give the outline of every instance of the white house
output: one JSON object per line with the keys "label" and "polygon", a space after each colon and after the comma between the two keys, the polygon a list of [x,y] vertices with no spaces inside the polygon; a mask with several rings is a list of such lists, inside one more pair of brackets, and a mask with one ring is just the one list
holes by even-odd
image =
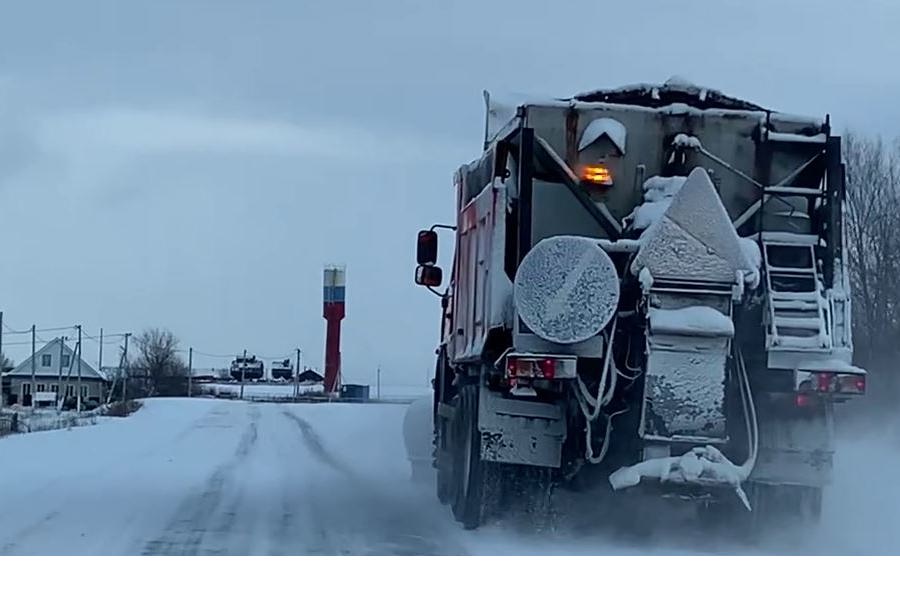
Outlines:
{"label": "white house", "polygon": [[[79,386],[79,366],[77,354],[59,337],[48,343],[14,369],[3,376],[3,400],[6,405],[19,404],[30,406],[35,393],[52,394],[58,399],[62,398],[67,400],[66,404],[73,403],[80,394],[83,405],[88,406],[99,403],[103,397],[107,378],[82,358],[80,362],[80,390]],[[34,377],[32,377],[32,364],[34,364]]]}

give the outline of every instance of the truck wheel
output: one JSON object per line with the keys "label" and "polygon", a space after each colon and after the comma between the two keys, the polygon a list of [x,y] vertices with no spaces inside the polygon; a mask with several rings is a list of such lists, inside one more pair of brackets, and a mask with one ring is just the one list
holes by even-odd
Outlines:
{"label": "truck wheel", "polygon": [[510,492],[511,500],[510,511],[517,513],[521,526],[530,532],[538,533],[554,529],[556,524],[556,514],[553,508],[552,497],[554,486],[554,469],[542,467],[515,465],[510,475]]}
{"label": "truck wheel", "polygon": [[482,460],[480,433],[477,426],[479,383],[461,385],[459,390],[454,432],[454,476],[456,492],[452,507],[455,518],[467,529],[474,529],[480,526],[494,511],[499,501],[500,465]]}
{"label": "truck wheel", "polygon": [[447,439],[449,425],[444,417],[439,416],[437,408],[439,403],[446,400],[452,384],[444,351],[442,349],[438,357],[435,370],[434,391],[434,405],[433,422],[434,426],[433,445],[434,466],[436,470],[436,493],[439,500],[442,504],[448,504],[454,499],[452,455],[450,451],[455,443],[452,439]]}

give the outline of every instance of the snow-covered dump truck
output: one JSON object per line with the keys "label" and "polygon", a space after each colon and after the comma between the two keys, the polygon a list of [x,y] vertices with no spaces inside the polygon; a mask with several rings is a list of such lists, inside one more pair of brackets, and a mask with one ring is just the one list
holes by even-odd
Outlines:
{"label": "snow-covered dump truck", "polygon": [[292,380],[294,377],[294,370],[292,365],[290,359],[285,359],[281,360],[271,362],[270,374],[273,381],[281,380],[286,381]]}
{"label": "snow-covered dump truck", "polygon": [[[416,283],[439,293],[443,310],[436,365],[433,412],[437,493],[467,528],[507,508],[509,496],[543,499],[560,486],[606,495],[614,502],[633,495],[689,500],[705,514],[753,515],[751,519],[791,513],[817,517],[832,468],[833,404],[855,400],[865,393],[866,373],[852,365],[850,302],[842,228],[844,181],[840,137],[832,134],[829,120],[781,113],[674,78],[661,85],[640,85],[582,93],[571,98],[500,103],[485,93],[487,115],[483,155],[455,172],[457,222],[418,232]],[[437,231],[443,228],[455,231],[455,249],[447,287],[437,260]]]}
{"label": "snow-covered dump truck", "polygon": [[238,356],[232,362],[230,368],[230,375],[233,380],[238,381],[257,381],[265,378],[265,368],[263,362],[254,356]]}

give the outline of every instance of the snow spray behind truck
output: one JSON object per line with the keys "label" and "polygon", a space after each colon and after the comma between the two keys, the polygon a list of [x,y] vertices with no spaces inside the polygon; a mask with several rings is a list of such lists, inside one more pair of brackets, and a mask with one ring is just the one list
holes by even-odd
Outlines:
{"label": "snow spray behind truck", "polygon": [[[852,366],[850,302],[842,228],[844,181],[840,138],[832,135],[829,120],[784,114],[674,78],[662,85],[639,85],[589,92],[567,99],[501,104],[485,93],[487,114],[483,155],[455,172],[457,222],[418,232],[416,282],[441,296],[442,320],[434,383],[433,415],[437,495],[467,528],[510,509],[509,497],[527,497],[532,507],[548,506],[552,490],[561,485],[618,499],[634,493],[677,498],[757,520],[802,514],[816,519],[832,468],[833,404],[855,399],[865,392],[866,373]],[[448,287],[440,292],[444,272],[437,265],[437,229],[454,229],[456,243]]]}

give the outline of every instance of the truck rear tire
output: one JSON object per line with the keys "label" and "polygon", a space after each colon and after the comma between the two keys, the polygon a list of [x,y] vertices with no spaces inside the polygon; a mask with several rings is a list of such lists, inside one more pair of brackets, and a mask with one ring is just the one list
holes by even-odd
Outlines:
{"label": "truck rear tire", "polygon": [[557,516],[554,510],[552,500],[554,489],[554,481],[555,469],[535,466],[516,465],[511,467],[509,489],[508,493],[511,497],[509,509],[517,515],[519,523],[531,533],[542,533],[555,528]]}
{"label": "truck rear tire", "polygon": [[445,505],[451,503],[454,497],[452,455],[453,439],[445,439],[448,435],[448,430],[451,425],[446,419],[438,414],[438,406],[443,402],[447,401],[452,393],[452,373],[447,362],[445,353],[442,348],[438,355],[435,370],[433,423],[434,427],[433,440],[434,465],[436,472],[436,494],[440,502]]}
{"label": "truck rear tire", "polygon": [[452,507],[454,517],[467,529],[475,529],[485,522],[488,517],[492,516],[500,502],[500,489],[501,465],[483,460],[481,456],[481,438],[477,423],[480,383],[469,383],[459,387],[453,442],[454,448],[454,466],[453,470],[456,492]]}

